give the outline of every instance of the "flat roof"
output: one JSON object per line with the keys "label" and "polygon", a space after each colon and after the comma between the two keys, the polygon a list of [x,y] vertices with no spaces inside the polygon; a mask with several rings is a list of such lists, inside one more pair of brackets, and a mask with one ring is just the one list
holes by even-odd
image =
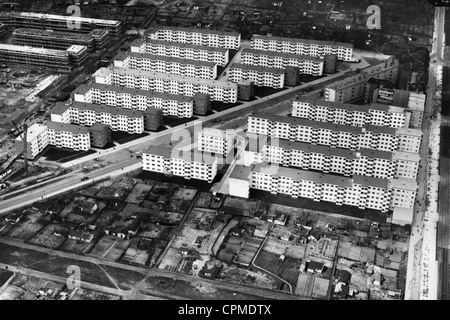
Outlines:
{"label": "flat roof", "polygon": [[415,179],[405,178],[402,178],[398,179],[390,179],[389,182],[389,188],[393,188],[411,191],[416,191],[418,187],[418,184],[416,180]]}
{"label": "flat roof", "polygon": [[329,108],[343,109],[352,111],[367,112],[370,110],[374,110],[388,112],[404,113],[406,108],[400,107],[387,105],[378,103],[372,103],[361,105],[347,103],[341,102],[337,102],[327,101],[323,99],[317,99],[317,100],[310,98],[300,98],[293,101],[309,103],[316,106],[321,106]]}
{"label": "flat roof", "polygon": [[236,165],[229,177],[231,179],[235,179],[248,181],[250,176],[251,170],[252,172],[252,167],[250,166]]}
{"label": "flat roof", "polygon": [[280,52],[268,51],[256,49],[248,48],[244,48],[241,52],[241,54],[247,53],[251,53],[251,54],[268,56],[275,57],[280,57],[288,59],[301,60],[313,61],[318,62],[323,62],[324,60],[319,57],[315,56],[299,55]]}
{"label": "flat roof", "polygon": [[396,59],[393,60],[392,63],[388,63],[389,59],[387,60],[382,62],[378,64],[362,69],[362,71],[370,75],[372,75],[378,73],[382,70],[386,69],[387,68],[394,68],[399,66],[399,61]]}
{"label": "flat roof", "polygon": [[361,155],[369,158],[376,158],[380,159],[389,160],[389,161],[393,160],[393,156],[392,152],[386,151],[377,150],[373,149],[362,148],[357,151],[361,154]]}
{"label": "flat roof", "polygon": [[379,188],[388,189],[389,185],[389,180],[387,179],[383,179],[370,177],[358,175],[353,175],[353,183],[361,185],[367,187],[374,187]]}
{"label": "flat roof", "polygon": [[225,31],[221,31],[205,29],[196,28],[182,27],[162,26],[160,27],[152,27],[148,29],[148,32],[153,33],[166,30],[173,31],[188,32],[193,33],[212,34],[228,36],[233,36],[237,37],[240,36],[240,33],[236,32]]}
{"label": "flat roof", "polygon": [[67,111],[71,106],[66,104],[62,102],[57,102],[53,108],[51,110],[51,114],[55,114],[60,115]]}
{"label": "flat roof", "polygon": [[[178,150],[174,150],[175,148],[162,147],[158,146],[150,146],[148,149],[143,151],[144,154],[152,154],[161,156],[167,158],[185,159],[187,158],[191,161],[202,163],[211,164],[218,158],[222,156],[219,155],[214,155],[208,152],[202,152],[195,149],[192,149],[188,151],[182,150],[183,149]],[[187,152],[189,155],[180,155],[180,150],[184,154]]]}
{"label": "flat roof", "polygon": [[270,67],[266,67],[260,66],[250,65],[239,63],[234,63],[229,67],[230,69],[237,68],[235,69],[250,70],[254,70],[260,72],[270,73],[279,74],[284,74],[285,72],[285,70],[283,69]]}
{"label": "flat roof", "polygon": [[71,45],[66,51],[70,53],[78,53],[84,50],[87,50],[87,47],[86,46],[78,45]]}
{"label": "flat roof", "polygon": [[395,151],[391,154],[393,154],[393,160],[399,160],[415,162],[419,163],[421,158],[419,153],[403,152],[399,151]]}
{"label": "flat roof", "polygon": [[86,127],[81,126],[77,125],[62,123],[50,121],[47,121],[45,125],[50,129],[52,129],[56,131],[62,131],[71,132],[77,134],[89,134],[89,129]]}
{"label": "flat roof", "polygon": [[46,20],[65,21],[69,20],[70,21],[77,21],[82,23],[97,24],[101,25],[101,24],[113,26],[121,24],[121,22],[117,20],[113,20],[99,19],[83,17],[69,16],[58,15],[28,12],[19,12],[21,13],[14,12],[16,17],[30,18],[34,18],[42,20]]}
{"label": "flat roof", "polygon": [[251,40],[256,39],[268,40],[279,41],[283,41],[300,43],[309,44],[313,44],[327,46],[337,46],[342,47],[349,48],[353,49],[353,45],[350,43],[335,42],[329,41],[324,41],[308,39],[290,38],[286,37],[268,36],[260,35],[254,34]]}
{"label": "flat roof", "polygon": [[396,129],[398,134],[414,136],[419,137],[421,137],[423,134],[421,129],[405,128],[398,128]]}
{"label": "flat roof", "polygon": [[52,38],[61,38],[71,40],[71,39],[76,40],[89,40],[93,39],[92,35],[100,32],[104,33],[109,31],[96,29],[86,34],[73,32],[59,31],[52,30],[48,29],[44,30],[45,29],[27,28],[16,28],[13,33],[15,35],[21,35],[42,36]]}
{"label": "flat roof", "polygon": [[143,116],[143,111],[131,109],[116,107],[106,105],[102,104],[97,104],[78,102],[73,102],[71,106],[69,107],[84,110],[90,110],[94,111],[98,113],[106,113],[114,115],[120,115],[130,117],[134,117],[139,118]]}
{"label": "flat roof", "polygon": [[286,116],[275,115],[270,113],[262,112],[256,112],[249,117],[268,119],[267,120],[276,122],[287,123],[294,125],[311,127],[331,130],[334,131],[341,131],[348,132],[356,134],[361,134],[363,127],[357,127],[330,123],[311,120],[302,118],[298,118]]}
{"label": "flat roof", "polygon": [[[47,128],[46,125],[34,123],[34,124],[27,128],[27,141],[28,142],[36,138],[43,132],[48,129]],[[23,133],[14,140],[18,141],[23,141]]]}
{"label": "flat roof", "polygon": [[269,166],[262,164],[255,164],[252,169],[253,172],[257,172],[266,173],[278,177],[286,177],[290,178],[294,180],[301,180],[314,181],[321,184],[325,184],[336,185],[340,187],[347,188],[352,187],[352,179],[347,177],[343,177],[336,175],[327,174],[311,171],[307,171],[298,169],[294,169],[275,165]]}
{"label": "flat roof", "polygon": [[213,68],[216,64],[216,63],[205,61],[201,61],[190,59],[179,58],[167,56],[157,55],[144,53],[130,52],[128,53],[124,52],[120,52],[115,56],[114,60],[124,60],[128,57],[140,59],[144,59],[158,61],[162,61],[174,63],[193,65],[203,67],[208,67]]}
{"label": "flat roof", "polygon": [[[155,79],[161,79],[171,81],[175,80],[204,85],[211,86],[218,86],[230,89],[234,89],[237,90],[237,84],[224,81],[205,79],[200,78],[177,75],[140,70],[136,70],[128,68],[113,67],[112,69],[101,68],[110,71],[105,71],[113,74],[130,75],[140,77],[140,76]],[[105,73],[106,75],[109,73]]]}
{"label": "flat roof", "polygon": [[[190,48],[195,50],[206,51],[222,52],[223,53],[228,52],[229,49],[220,47],[215,47],[196,45],[188,43],[174,42],[170,41],[160,40],[147,39],[144,41],[148,44],[170,46],[175,47]],[[138,44],[139,47],[142,44]],[[136,47],[136,44],[132,44],[135,45]]]}
{"label": "flat roof", "polygon": [[181,95],[152,91],[148,90],[138,89],[113,85],[97,83],[93,83],[89,85],[83,84],[81,85],[73,91],[73,94],[81,94],[83,95],[92,89],[97,89],[101,91],[110,91],[118,93],[124,93],[132,95],[144,96],[154,98],[165,100],[169,100],[181,102],[192,102],[194,98],[190,97]]}
{"label": "flat roof", "polygon": [[27,53],[31,54],[44,55],[58,57],[69,57],[69,52],[66,50],[48,49],[46,48],[36,47],[17,45],[8,44],[0,43],[0,50],[7,51],[11,52],[11,55],[13,55],[13,52],[22,53]]}
{"label": "flat roof", "polygon": [[371,125],[366,125],[365,127],[366,131],[385,134],[396,135],[397,133],[397,129],[388,127],[377,126]]}
{"label": "flat roof", "polygon": [[230,136],[230,134],[228,131],[228,135],[226,130],[224,130],[213,128],[205,127],[202,131],[197,134],[199,134],[209,136],[217,137],[221,138],[225,138],[227,135]]}
{"label": "flat roof", "polygon": [[363,82],[368,81],[369,78],[370,80],[370,76],[362,72],[360,73],[341,80],[334,82],[327,86],[325,87],[328,89],[332,89],[337,90],[344,89]]}

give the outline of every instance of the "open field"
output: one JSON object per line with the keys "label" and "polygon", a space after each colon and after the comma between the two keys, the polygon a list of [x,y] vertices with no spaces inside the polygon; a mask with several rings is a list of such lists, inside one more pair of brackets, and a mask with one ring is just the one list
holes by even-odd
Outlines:
{"label": "open field", "polygon": [[25,223],[16,225],[10,230],[8,234],[10,237],[19,239],[25,241],[29,239],[34,236],[34,234],[40,230],[43,226],[43,225],[39,223],[35,223],[27,222]]}
{"label": "open field", "polygon": [[47,247],[53,249],[60,247],[63,242],[64,242],[66,238],[64,236],[60,236],[54,235],[55,227],[55,225],[49,225],[44,228],[32,238],[28,241],[29,243]]}
{"label": "open field", "polygon": [[275,274],[281,278],[287,281],[292,285],[295,286],[297,282],[299,274],[299,270],[301,262],[299,259],[289,258],[291,257],[286,257],[284,261],[280,261],[280,255],[261,250],[258,255],[255,261],[255,264]]}
{"label": "open field", "polygon": [[93,243],[89,243],[75,240],[67,238],[65,242],[61,245],[60,249],[64,251],[71,252],[79,254],[84,254],[88,252],[93,245]]}

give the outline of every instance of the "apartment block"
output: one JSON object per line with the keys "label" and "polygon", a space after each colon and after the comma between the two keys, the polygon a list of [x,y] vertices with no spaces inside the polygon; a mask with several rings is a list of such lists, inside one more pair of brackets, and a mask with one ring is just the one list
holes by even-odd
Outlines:
{"label": "apartment block", "polygon": [[241,52],[240,63],[257,66],[284,69],[288,67],[296,67],[301,74],[307,74],[317,76],[321,76],[324,71],[324,65],[325,61],[319,57],[315,57],[307,55],[301,55],[279,52],[273,52],[248,48],[244,48]]}
{"label": "apartment block", "polygon": [[122,29],[122,22],[115,20],[96,19],[83,17],[59,15],[48,14],[28,12],[0,12],[0,22],[15,28],[25,28],[48,29],[59,31],[67,31],[84,33],[88,33],[94,29],[106,29],[113,37],[117,37],[120,33]]}
{"label": "apartment block", "polygon": [[23,66],[45,68],[43,69],[55,70],[70,71],[74,68],[83,64],[87,57],[87,47],[74,45],[65,50],[46,49],[37,47],[22,46],[18,45],[0,44],[0,62],[5,63],[10,63]]}
{"label": "apartment block", "polygon": [[143,112],[144,120],[144,128],[147,130],[153,131],[157,131],[159,128],[163,123],[163,113],[162,109],[154,108],[148,108]]}
{"label": "apartment block", "polygon": [[217,173],[218,161],[217,156],[204,152],[195,151],[191,150],[187,151],[178,150],[174,150],[162,147],[150,146],[149,148],[142,152],[142,158],[143,170],[161,173],[171,176],[171,175],[184,177],[186,179],[195,179],[207,181],[208,183],[212,183]]}
{"label": "apartment block", "polygon": [[292,116],[311,120],[362,127],[368,125],[384,126],[394,128],[409,127],[409,121],[410,117],[405,108],[394,106],[390,106],[377,103],[372,103],[368,105],[358,105],[346,103],[326,101],[322,99],[314,101],[315,100],[302,99],[304,100],[294,100],[292,104]]}
{"label": "apartment block", "polygon": [[217,78],[217,64],[212,62],[202,61],[165,56],[131,52],[131,53],[120,52],[114,59],[114,66],[116,67],[147,71],[194,77],[213,80]]}
{"label": "apartment block", "polygon": [[243,64],[239,63],[235,63],[230,66],[228,73],[229,73],[229,81],[236,83],[244,81],[249,81],[253,82],[257,86],[262,86],[274,88],[279,89],[284,87],[285,70],[267,67],[263,67]]}
{"label": "apartment block", "polygon": [[211,128],[204,128],[202,131],[197,133],[197,150],[207,152],[218,154],[228,155],[231,150],[233,149],[235,140],[234,133],[230,132],[230,131]]}
{"label": "apartment block", "polygon": [[285,166],[300,168],[303,170],[312,170],[347,176],[359,175],[383,179],[403,178],[416,179],[419,167],[420,159],[420,155],[416,153],[398,152],[400,151],[389,152],[362,148],[356,151],[325,146],[285,140],[281,139],[274,139],[261,135],[247,134],[247,140],[246,148],[243,153],[244,158],[243,165],[250,166],[254,164],[269,163]]}
{"label": "apartment block", "polygon": [[24,45],[54,49],[58,49],[63,50],[68,48],[72,45],[78,45],[85,46],[89,52],[102,49],[107,45],[109,36],[108,31],[100,29],[95,29],[86,34],[62,31],[45,30],[28,28],[19,28],[13,31],[13,43],[17,45]]}
{"label": "apartment block", "polygon": [[[45,125],[39,124],[34,123],[32,126],[28,127],[27,132],[27,141],[25,142],[27,145],[27,153],[26,155],[28,159],[33,159],[42,151],[43,151],[48,144],[48,137],[47,128]],[[23,134],[15,139],[15,147],[16,153],[22,152],[24,148],[24,136]]]}
{"label": "apartment block", "polygon": [[84,126],[92,126],[96,123],[104,124],[110,126],[112,131],[123,131],[132,134],[139,134],[143,133],[145,128],[144,119],[144,111],[126,109],[113,107],[105,105],[94,104],[88,103],[74,102],[70,105],[65,105],[62,103],[57,104],[51,111],[51,121],[72,124],[78,124]]}
{"label": "apartment block", "polygon": [[73,93],[73,98],[74,102],[91,103],[128,109],[144,111],[150,108],[154,108],[161,109],[164,116],[169,115],[175,116],[181,118],[190,118],[193,116],[194,104],[192,98],[174,94],[157,92],[145,90],[135,89],[113,85],[108,85],[100,83],[94,83],[90,85],[80,85]]}
{"label": "apartment block", "polygon": [[348,43],[342,43],[327,41],[323,41],[302,39],[257,35],[253,35],[251,42],[251,48],[259,50],[269,51],[311,56],[320,56],[332,54],[337,56],[339,60],[348,61],[352,61],[353,45]]}
{"label": "apartment block", "polygon": [[90,137],[90,142],[91,146],[103,148],[104,147],[112,140],[112,131],[110,126],[106,124],[99,123],[97,122],[92,125],[89,129]]}
{"label": "apartment block", "polygon": [[362,127],[353,127],[345,125],[314,121],[306,119],[275,115],[268,113],[258,112],[248,117],[248,123],[247,127],[249,133],[262,134],[270,137],[290,140],[353,150],[358,150],[361,148],[366,148],[384,151],[419,152],[422,135],[422,131],[417,129],[397,128],[391,128],[369,125]]}
{"label": "apartment block", "polygon": [[374,90],[373,98],[373,102],[398,106],[406,108],[406,110],[410,115],[410,127],[417,128],[421,128],[426,99],[426,95],[418,93],[405,90],[391,89],[382,88],[378,88]]}
{"label": "apartment block", "polygon": [[204,46],[233,49],[238,50],[240,46],[241,34],[236,32],[230,32],[193,28],[173,27],[163,26],[165,27],[150,28],[147,32],[148,39],[157,40],[185,43]]}
{"label": "apartment block", "polygon": [[242,81],[237,83],[238,87],[238,99],[241,100],[247,101],[251,100],[254,96],[254,82],[250,81],[246,80],[248,81]]}
{"label": "apartment block", "polygon": [[338,61],[337,55],[331,54],[327,54],[323,56],[320,56],[321,60],[322,58],[324,63],[323,66],[323,73],[326,73],[331,74],[335,73],[337,69],[337,65]]}
{"label": "apartment block", "polygon": [[77,151],[81,150],[86,151],[91,148],[90,137],[90,133],[87,127],[63,123],[49,121],[45,124],[48,129],[48,143],[55,146],[59,148],[68,148]]}
{"label": "apartment block", "polygon": [[359,72],[351,72],[349,77],[331,84],[324,89],[324,94],[325,100],[335,102],[346,102],[365,97],[367,88],[367,82],[372,78],[391,81],[394,85],[397,81],[399,65],[399,61],[393,57],[392,57],[385,61],[376,65],[371,66],[362,70]]}
{"label": "apartment block", "polygon": [[386,212],[397,207],[411,209],[414,205],[417,188],[417,183],[411,179],[380,179],[356,175],[352,177],[343,177],[327,174],[275,166],[268,166],[259,164],[251,167],[236,166],[237,174],[230,176],[230,188],[232,195],[244,197],[249,195],[244,189],[241,195],[237,194],[242,189],[231,189],[242,181],[243,185],[247,181],[250,188],[266,191],[275,194],[285,194],[295,198],[308,198],[318,202],[325,201],[341,205],[355,206],[361,209],[373,209]]}
{"label": "apartment block", "polygon": [[149,40],[143,41],[138,39],[132,42],[130,46],[130,52],[142,53],[165,56],[214,63],[224,67],[229,61],[229,50],[225,48],[218,48],[194,45],[175,42],[171,42],[159,40]]}
{"label": "apartment block", "polygon": [[172,94],[189,97],[193,97],[196,93],[209,94],[212,101],[220,101],[226,103],[233,103],[237,102],[238,89],[236,83],[231,83],[223,81],[203,79],[183,76],[179,76],[168,74],[114,67],[113,69],[101,68],[94,74],[95,82],[105,84],[110,84],[119,86]]}

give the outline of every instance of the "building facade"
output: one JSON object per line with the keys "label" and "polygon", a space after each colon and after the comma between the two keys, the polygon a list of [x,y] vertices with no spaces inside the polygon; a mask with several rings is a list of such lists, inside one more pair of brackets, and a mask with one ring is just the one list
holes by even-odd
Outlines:
{"label": "building facade", "polygon": [[241,34],[236,32],[230,32],[193,28],[173,27],[163,26],[165,27],[151,28],[147,31],[147,39],[158,40],[185,43],[204,46],[233,49],[238,50],[240,46]]}
{"label": "building facade", "polygon": [[175,42],[171,42],[159,40],[148,40],[144,41],[140,40],[136,40],[131,43],[130,50],[131,52],[142,53],[165,56],[214,63],[224,67],[229,61],[229,50],[225,48],[218,48],[201,46],[190,44],[186,44]]}
{"label": "building facade", "polygon": [[405,108],[374,103],[367,105],[358,105],[343,103],[326,101],[321,99],[316,101],[310,100],[294,100],[292,104],[292,116],[311,120],[362,127],[368,125],[384,126],[394,128],[409,127],[409,121],[410,117]]}
{"label": "building facade", "polygon": [[174,94],[157,92],[145,90],[135,89],[113,85],[107,85],[100,83],[94,83],[91,85],[80,85],[73,93],[73,100],[77,102],[99,104],[128,109],[144,111],[150,108],[154,108],[161,109],[164,116],[169,115],[175,116],[181,118],[190,118],[193,116],[194,104],[192,98]]}
{"label": "building facade", "polygon": [[217,64],[210,62],[164,56],[141,53],[136,53],[134,52],[128,53],[120,52],[114,59],[114,66],[116,67],[147,71],[194,77],[213,80],[217,78]]}
{"label": "building facade", "polygon": [[[25,142],[27,145],[27,153],[26,155],[28,159],[34,159],[39,153],[45,149],[49,142],[48,137],[47,127],[44,125],[35,123],[31,126],[27,128],[27,141]],[[23,134],[15,139],[15,147],[16,153],[21,153],[24,149],[24,138]]]}
{"label": "building facade", "polygon": [[72,149],[76,151],[86,151],[91,148],[90,137],[89,129],[85,127],[69,124],[49,121],[44,125],[49,129],[47,130],[48,136],[48,143],[59,148],[67,148]]}
{"label": "building facade", "polygon": [[285,71],[281,69],[267,67],[263,67],[238,63],[235,63],[230,66],[228,73],[229,73],[229,81],[236,83],[244,81],[249,81],[253,82],[257,86],[262,86],[274,88],[279,89],[284,87],[285,77]]}
{"label": "building facade", "polygon": [[[347,177],[342,177],[321,173],[274,166],[255,165],[251,167],[244,167],[237,165],[234,170],[239,170],[241,177],[232,174],[232,179],[237,181],[230,181],[230,187],[240,182],[249,181],[249,188],[266,191],[275,194],[284,194],[296,198],[300,197],[311,199],[318,202],[325,201],[341,205],[355,206],[361,209],[373,209],[386,212],[397,207],[411,209],[414,205],[417,188],[416,180],[409,179],[379,179],[356,175],[351,178]],[[242,195],[232,194],[236,196],[247,196],[245,189]]]}
{"label": "building facade", "polygon": [[161,173],[171,176],[180,176],[186,179],[195,179],[207,181],[208,183],[212,183],[217,173],[218,161],[217,157],[205,152],[204,153],[197,151],[183,151],[179,150],[177,151],[162,147],[150,146],[142,155],[143,170]]}
{"label": "building facade", "polygon": [[78,45],[85,46],[89,52],[96,50],[100,50],[104,48],[108,42],[109,35],[107,30],[95,29],[87,34],[68,32],[27,28],[19,28],[13,31],[13,43],[17,45],[24,45],[64,50],[68,48],[72,45]]}
{"label": "building facade", "polygon": [[373,149],[383,151],[397,151],[419,153],[422,136],[422,131],[417,129],[397,128],[391,128],[368,125],[364,127],[351,127],[351,126],[321,122],[306,119],[283,116],[279,116],[267,113],[258,112],[248,117],[247,129],[249,133],[261,134],[266,135],[272,138],[277,138],[328,146],[353,150],[358,150],[362,148]]}
{"label": "building facade", "polygon": [[234,146],[234,135],[230,131],[211,128],[204,128],[202,132],[197,132],[197,150],[207,152],[226,155],[231,151]]}
{"label": "building facade", "polygon": [[168,74],[114,67],[113,69],[101,68],[94,74],[95,82],[103,84],[110,84],[125,87],[178,95],[188,97],[192,97],[197,93],[208,94],[212,101],[220,101],[226,103],[233,103],[237,102],[238,89],[236,84],[223,81],[203,79],[183,76],[179,76]]}
{"label": "building facade", "polygon": [[278,37],[258,35],[253,35],[251,42],[251,48],[259,50],[288,53],[298,55],[317,56],[321,56],[330,54],[337,55],[339,60],[347,61],[351,61],[353,52],[353,45],[348,43],[340,43],[336,42],[312,40],[292,38]]}
{"label": "building facade", "polygon": [[16,45],[0,44],[0,62],[5,63],[9,63],[32,67],[36,67],[53,70],[71,71],[74,68],[83,64],[87,57],[87,47],[74,45],[65,50],[46,49],[42,48]]}
{"label": "building facade", "polygon": [[0,12],[0,21],[9,26],[16,28],[25,28],[48,29],[59,31],[68,31],[68,29],[72,32],[88,33],[94,29],[104,29],[108,30],[112,37],[116,37],[121,33],[122,27],[122,22],[115,20],[109,20],[80,17],[27,12]]}
{"label": "building facade", "polygon": [[298,68],[301,74],[307,74],[315,76],[320,76],[323,74],[324,66],[324,60],[319,57],[315,57],[306,55],[298,55],[294,54],[253,49],[246,48],[241,51],[240,63],[257,66],[275,68],[284,69],[288,67],[294,67]]}
{"label": "building facade", "polygon": [[300,168],[303,170],[312,170],[347,176],[359,175],[383,179],[406,178],[416,180],[420,162],[420,155],[416,153],[398,152],[400,151],[388,152],[362,148],[357,151],[335,148],[324,146],[278,139],[272,139],[265,136],[260,136],[248,134],[247,144],[243,154],[244,156],[243,166],[250,166],[254,164],[271,163],[283,166]]}
{"label": "building facade", "polygon": [[0,23],[0,37],[1,37],[6,34],[7,30],[6,29],[6,25],[2,23]]}

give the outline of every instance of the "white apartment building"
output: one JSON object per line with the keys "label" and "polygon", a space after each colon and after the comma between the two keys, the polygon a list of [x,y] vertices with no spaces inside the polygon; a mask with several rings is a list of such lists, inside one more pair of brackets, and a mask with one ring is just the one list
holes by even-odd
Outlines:
{"label": "white apartment building", "polygon": [[[28,159],[33,159],[42,151],[43,151],[48,144],[48,136],[47,127],[44,125],[35,123],[31,126],[27,128],[27,142],[26,140],[27,147],[27,155],[26,155]],[[23,134],[15,138],[15,145],[18,152],[22,151],[24,147],[24,138]]]}
{"label": "white apartment building", "polygon": [[231,151],[234,146],[235,135],[231,131],[227,130],[223,130],[211,128],[204,128],[202,131],[197,133],[197,150],[211,153],[227,155]]}
{"label": "white apartment building", "polygon": [[384,126],[394,128],[409,127],[410,114],[406,112],[405,108],[394,106],[390,106],[377,103],[372,103],[368,105],[359,105],[337,102],[326,101],[321,99],[316,101],[300,100],[294,100],[292,104],[292,116],[312,120],[361,127],[368,125]]}
{"label": "white apartment building", "polygon": [[306,55],[301,55],[279,52],[273,52],[248,48],[244,48],[241,52],[240,57],[240,63],[250,65],[275,68],[285,69],[288,67],[295,67],[299,69],[300,73],[316,76],[320,76],[323,74],[324,66],[324,60],[319,57],[315,57]]}
{"label": "white apartment building", "polygon": [[249,81],[253,82],[257,86],[262,86],[274,88],[279,89],[284,87],[285,77],[285,73],[283,69],[272,68],[268,67],[263,67],[238,63],[235,63],[230,66],[228,73],[229,73],[229,81],[236,83],[245,81]]}
{"label": "white apartment building", "polygon": [[195,179],[207,181],[208,183],[212,183],[217,173],[218,162],[217,157],[206,152],[202,152],[190,150],[189,151],[175,150],[162,147],[151,146],[142,153],[142,158],[143,170],[161,173],[168,175],[182,176],[186,179]]}
{"label": "white apartment building", "polygon": [[132,134],[140,134],[144,132],[144,112],[142,111],[119,108],[105,105],[77,102],[73,102],[72,104],[66,105],[61,103],[56,105],[51,111],[51,121],[70,124],[71,123],[86,126],[91,126],[97,123],[105,124],[111,127],[111,131],[123,131]]}
{"label": "white apartment building", "polygon": [[241,34],[236,32],[230,32],[193,28],[173,27],[165,26],[164,27],[150,28],[147,32],[148,39],[156,40],[160,40],[192,44],[201,46],[205,46],[231,49],[238,50],[240,46],[241,38]]}
{"label": "white apartment building", "polygon": [[306,119],[275,115],[268,113],[258,112],[248,117],[247,129],[249,133],[262,134],[270,137],[290,140],[353,150],[358,150],[361,148],[366,148],[384,151],[397,151],[418,153],[422,137],[422,133],[420,129],[392,128],[368,125],[365,127],[353,127],[345,125],[314,121]]}
{"label": "white apartment building", "polygon": [[390,59],[377,65],[371,66],[362,70],[358,73],[353,73],[353,75],[342,80],[334,82],[326,87],[324,90],[324,97],[326,101],[337,102],[348,102],[365,96],[366,90],[366,83],[371,78],[381,79],[390,81],[394,84],[397,82],[399,63],[400,62],[392,57]]}
{"label": "white apartment building", "polygon": [[[414,205],[417,188],[416,180],[409,179],[380,179],[356,175],[350,178],[315,172],[275,166],[266,166],[260,164],[250,167],[244,167],[237,165],[234,170],[239,173],[230,175],[230,190],[233,196],[248,197],[248,192],[242,186],[235,189],[235,186],[248,184],[249,188],[267,191],[273,194],[285,194],[295,198],[300,197],[312,199],[317,202],[326,201],[341,205],[355,206],[361,209],[373,209],[386,212],[397,207],[412,209]],[[242,194],[238,194],[241,190]]]}
{"label": "white apartment building", "polygon": [[88,128],[80,126],[64,123],[60,123],[49,121],[45,124],[47,127],[48,139],[48,143],[55,146],[59,148],[68,148],[77,151],[81,150],[86,151],[91,148],[90,138],[90,134]]}
{"label": "white apartment building", "polygon": [[213,80],[217,78],[217,64],[212,62],[194,60],[157,55],[142,53],[137,53],[133,52],[129,53],[121,52],[114,59],[114,66],[116,67],[147,71],[194,77]]}
{"label": "white apartment building", "polygon": [[348,61],[352,61],[353,45],[348,43],[342,43],[327,41],[323,41],[302,39],[257,35],[253,35],[251,42],[251,49],[287,53],[300,55],[317,56],[321,56],[330,54],[337,55],[339,60]]}
{"label": "white apartment building", "polygon": [[144,41],[140,40],[134,40],[130,46],[130,52],[143,53],[187,59],[214,63],[224,67],[229,61],[229,50],[225,48],[218,48],[179,43],[177,42],[171,42],[159,40],[148,40]]}
{"label": "white apartment building", "polygon": [[231,83],[223,81],[202,79],[198,78],[179,76],[168,74],[114,67],[113,69],[101,68],[94,75],[96,83],[117,85],[123,87],[133,88],[189,97],[193,97],[196,93],[206,94],[210,95],[212,101],[220,101],[226,103],[233,103],[237,102],[238,92],[238,85],[235,83]]}
{"label": "white apartment building", "polygon": [[250,166],[254,164],[269,163],[285,166],[300,168],[304,170],[312,170],[347,176],[358,175],[384,179],[393,179],[401,178],[416,179],[419,167],[420,157],[419,153],[411,153],[395,151],[391,152],[368,149],[362,148],[357,151],[310,144],[279,139],[272,139],[265,136],[251,134],[247,134],[247,143],[246,148],[243,153],[244,157],[243,166]]}
{"label": "white apartment building", "polygon": [[[181,118],[191,118],[193,115],[194,103],[192,98],[175,94],[136,89],[122,86],[107,84],[103,84],[106,82],[104,78],[100,77],[101,83],[94,83],[91,85],[80,85],[73,93],[73,101],[78,102],[99,104],[123,108],[144,111],[150,108],[162,109],[164,116],[169,115]],[[101,69],[93,75],[96,76]],[[108,83],[111,83],[111,78]]]}

